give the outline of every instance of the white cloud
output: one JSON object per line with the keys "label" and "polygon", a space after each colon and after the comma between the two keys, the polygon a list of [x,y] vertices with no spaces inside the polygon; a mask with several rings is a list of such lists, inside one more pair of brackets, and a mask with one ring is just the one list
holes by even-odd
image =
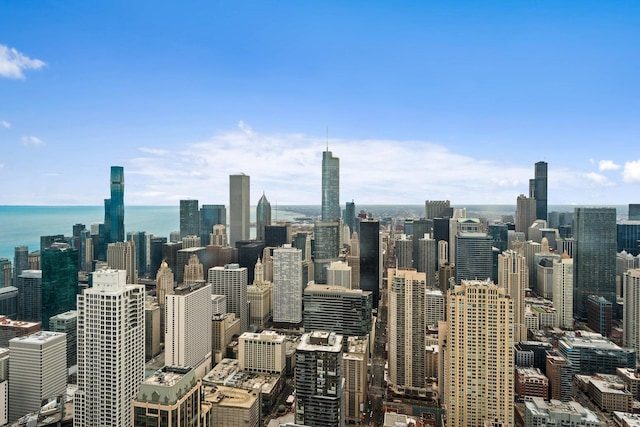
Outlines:
{"label": "white cloud", "polygon": [[606,176],[593,172],[589,172],[591,173],[585,173],[583,176],[585,179],[597,185],[602,186],[610,186],[614,185]]}
{"label": "white cloud", "polygon": [[45,66],[46,63],[38,59],[32,59],[13,48],[9,48],[8,46],[0,44],[0,77],[16,79],[24,79],[25,77],[23,71],[31,69],[39,69]]}
{"label": "white cloud", "polygon": [[614,170],[618,170],[622,167],[620,165],[615,163],[611,160],[600,160],[599,162],[599,166],[598,166],[600,171]]}
{"label": "white cloud", "polygon": [[37,146],[45,144],[42,140],[37,137],[33,136],[23,136],[21,139],[23,145],[26,146]]}
{"label": "white cloud", "polygon": [[625,162],[624,168],[622,173],[624,182],[629,183],[636,183],[640,182],[640,160],[636,160],[629,162]]}
{"label": "white cloud", "polygon": [[11,127],[11,123],[5,120],[0,120],[0,127],[2,127],[6,129],[9,129]]}
{"label": "white cloud", "polygon": [[4,168],[4,163],[0,163],[0,169]]}
{"label": "white cloud", "polygon": [[142,147],[138,149],[138,150],[144,153],[150,154],[158,156],[164,156],[170,153],[166,150],[164,149],[150,148],[146,147]]}

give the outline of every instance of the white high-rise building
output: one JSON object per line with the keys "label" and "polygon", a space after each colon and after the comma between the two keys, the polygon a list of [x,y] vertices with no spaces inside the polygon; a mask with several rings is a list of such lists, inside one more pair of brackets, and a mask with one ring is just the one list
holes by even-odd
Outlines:
{"label": "white high-rise building", "polygon": [[10,361],[9,366],[9,421],[15,421],[26,414],[36,411],[40,408],[43,399],[64,395],[67,383],[66,334],[56,332],[40,331],[33,334],[15,338],[9,340]]}
{"label": "white high-rise building", "polygon": [[637,355],[640,355],[640,269],[629,269],[623,275],[623,293],[624,297],[623,314],[623,341],[625,346],[635,349]]}
{"label": "white high-rise building", "polygon": [[331,263],[327,269],[327,285],[334,286],[339,286],[351,289],[352,268],[346,262],[342,261],[336,261]]}
{"label": "white high-rise building", "polygon": [[286,365],[286,347],[285,336],[272,331],[264,331],[260,333],[254,333],[246,332],[241,335],[238,340],[238,357],[240,370],[259,373],[283,373]]}
{"label": "white high-rise building", "polygon": [[274,288],[274,298],[273,321],[277,323],[285,323],[298,324],[302,322],[302,296],[303,292],[302,273],[302,252],[300,249],[292,248],[290,244],[274,250],[274,276],[273,280]]}
{"label": "white high-rise building", "polygon": [[165,365],[170,366],[189,366],[195,368],[198,379],[202,377],[211,369],[212,337],[211,320],[212,314],[211,285],[201,286],[195,285],[176,288],[174,293],[166,296],[165,317]]}
{"label": "white high-rise building", "polygon": [[553,267],[553,304],[557,312],[559,327],[565,329],[573,329],[573,259],[564,253],[561,259],[554,262]]}
{"label": "white high-rise building", "polygon": [[223,267],[214,267],[209,269],[208,278],[208,283],[211,284],[211,294],[224,295],[226,299],[227,313],[234,313],[236,317],[240,322],[240,333],[248,331],[249,320],[248,299],[247,293],[248,277],[247,267],[239,267],[239,264],[228,264]]}
{"label": "white high-rise building", "polygon": [[74,402],[74,426],[81,427],[104,426],[131,426],[132,402],[144,378],[145,360],[145,345],[144,286],[127,284],[126,279],[126,271],[106,269],[93,272],[93,287],[85,289],[82,294],[77,296],[78,322],[78,387]]}

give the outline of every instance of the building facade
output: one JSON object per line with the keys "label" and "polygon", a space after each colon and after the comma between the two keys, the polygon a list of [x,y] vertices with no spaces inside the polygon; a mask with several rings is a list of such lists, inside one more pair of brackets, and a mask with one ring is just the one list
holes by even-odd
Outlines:
{"label": "building facade", "polygon": [[228,264],[223,267],[214,267],[209,269],[208,278],[208,283],[211,284],[211,293],[218,295],[225,295],[227,303],[227,313],[234,313],[236,318],[240,321],[240,327],[241,333],[248,331],[249,313],[247,303],[247,294],[248,276],[246,267],[240,267],[239,264]]}
{"label": "building facade", "polygon": [[235,247],[237,241],[246,240],[250,239],[250,176],[243,174],[230,175],[229,194],[230,198],[229,207],[230,219],[229,238],[231,247]]}

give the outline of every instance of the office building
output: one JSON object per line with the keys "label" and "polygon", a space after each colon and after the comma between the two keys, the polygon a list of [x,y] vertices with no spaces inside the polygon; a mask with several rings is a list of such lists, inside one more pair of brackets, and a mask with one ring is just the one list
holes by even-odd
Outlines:
{"label": "office building", "polygon": [[586,407],[577,402],[562,402],[558,400],[545,401],[543,397],[533,397],[525,402],[524,427],[545,426],[572,426],[599,427],[602,425],[597,415]]}
{"label": "office building", "polygon": [[[262,197],[260,198],[256,207],[256,240],[265,241],[265,227],[271,224],[271,205],[263,191]],[[270,246],[272,245],[266,244]]]}
{"label": "office building", "polygon": [[347,344],[347,348],[343,356],[343,361],[345,384],[344,390],[345,412],[345,421],[349,423],[359,423],[363,418],[369,391],[367,376],[367,366],[369,361],[368,354],[368,346],[369,342],[368,337],[348,337]]}
{"label": "office building", "polygon": [[17,246],[14,250],[14,258],[13,283],[17,283],[17,279],[20,274],[22,274],[22,271],[29,269],[28,255],[29,255],[27,246]]}
{"label": "office building", "polygon": [[426,236],[418,238],[417,255],[414,251],[414,265],[418,272],[426,272],[427,286],[430,288],[434,288],[436,283],[437,259],[437,249],[435,240]]}
{"label": "office building", "polygon": [[550,398],[564,402],[573,401],[573,378],[575,374],[579,373],[579,367],[575,365],[570,361],[561,355],[555,350],[549,350],[546,359],[546,375],[549,381]]}
{"label": "office building", "polygon": [[109,243],[107,247],[107,264],[109,268],[117,270],[122,270],[126,271],[126,284],[137,284],[138,275],[136,249],[135,243],[133,240],[125,242],[121,241],[113,243]]}
{"label": "office building", "polygon": [[147,277],[148,270],[150,263],[150,246],[149,244],[151,236],[146,234],[146,232],[143,231],[139,232],[127,232],[127,241],[132,241],[136,260],[135,264],[137,272],[137,277]]}
{"label": "office building", "polygon": [[203,406],[208,408],[203,415],[205,426],[228,427],[246,426],[247,427],[258,427],[260,423],[260,399],[258,391],[248,392],[244,389],[219,385],[220,386],[203,386]]}
{"label": "office building", "polygon": [[200,233],[199,233],[203,245],[212,244],[216,244],[209,241],[210,235],[216,225],[221,225],[226,229],[227,219],[226,206],[222,204],[217,204],[213,205],[202,205],[200,209]]}
{"label": "office building", "polygon": [[171,269],[165,261],[163,261],[160,266],[156,275],[156,294],[159,304],[163,307],[165,303],[166,295],[173,293],[174,285],[174,277],[173,273]]}
{"label": "office building", "polygon": [[287,245],[284,247],[273,250],[273,277],[274,297],[273,320],[276,323],[298,324],[302,322],[302,303],[301,305],[303,287],[302,278],[302,250]]}
{"label": "office building", "polygon": [[144,378],[145,346],[144,285],[126,284],[126,272],[122,270],[111,270],[107,269],[93,272],[93,287],[85,289],[78,297],[78,386],[74,401],[74,425],[79,427],[102,426],[132,426],[132,403]]}
{"label": "office building", "polygon": [[493,261],[492,238],[485,233],[473,232],[462,232],[455,236],[455,273],[456,283],[460,284],[462,280],[485,280],[493,277]]}
{"label": "office building", "polygon": [[508,228],[507,224],[489,224],[487,227],[488,233],[493,239],[492,245],[498,249],[500,253],[501,253],[509,249],[508,242]]}
{"label": "office building", "polygon": [[163,253],[165,244],[167,243],[167,238],[150,235],[149,244],[150,254],[150,258],[149,271],[151,279],[156,279],[155,275],[161,265],[163,261],[164,257]]}
{"label": "office building", "polygon": [[352,268],[347,262],[341,261],[337,261],[331,263],[327,269],[327,285],[332,286],[339,286],[348,289],[352,289]]}
{"label": "office building", "polygon": [[327,269],[332,262],[339,260],[340,250],[340,222],[332,222],[316,221],[314,225],[314,251],[313,255],[314,265],[314,282],[322,284],[326,284]]}
{"label": "office building", "polygon": [[522,194],[517,197],[515,231],[525,233],[525,240],[528,240],[528,230],[530,226],[536,219],[536,200],[530,197],[527,197]]}
{"label": "office building", "polygon": [[37,332],[41,329],[41,322],[15,321],[0,314],[0,348],[7,348],[11,339],[31,334]]}
{"label": "office building", "polygon": [[640,204],[629,204],[628,207],[628,219],[631,220],[640,220]]}
{"label": "office building", "polygon": [[547,220],[547,205],[548,173],[548,162],[540,161],[535,163],[534,179],[530,180],[530,197],[535,199],[536,211],[536,218],[538,219]]}
{"label": "office building", "polygon": [[558,340],[558,351],[560,355],[570,361],[575,367],[575,373],[585,375],[592,375],[598,373],[615,375],[617,367],[622,367],[635,368],[636,364],[636,351],[631,348],[622,348],[596,333],[588,333],[583,331],[579,334],[566,332],[563,337]]}
{"label": "office building", "polygon": [[452,216],[451,208],[449,200],[439,201],[441,200],[425,200],[425,219],[446,218]]}
{"label": "office building", "polygon": [[[265,243],[260,241],[250,240],[245,241],[236,241],[237,255],[237,263],[241,266],[247,268],[248,279],[249,283],[252,283],[254,279],[254,269],[256,261],[263,255],[265,247]],[[263,256],[263,261],[268,261]]]}
{"label": "office building", "polygon": [[166,366],[144,380],[133,402],[133,427],[143,427],[165,425],[175,427],[199,427],[201,419],[201,387],[196,378],[195,371],[192,367]]}
{"label": "office building", "polygon": [[161,329],[164,324],[164,321],[161,322],[163,311],[155,298],[147,298],[145,302],[145,360],[147,362],[160,354],[161,350],[161,345],[164,341],[164,329]]}
{"label": "office building", "polygon": [[180,240],[186,236],[200,236],[200,221],[199,200],[186,199],[188,200],[180,200]]}
{"label": "office building", "polygon": [[343,216],[343,220],[344,224],[348,226],[350,235],[351,235],[355,232],[358,232],[356,216],[355,205],[353,200],[350,202],[346,202],[346,205]]}
{"label": "office building", "polygon": [[315,331],[302,335],[296,351],[295,376],[296,391],[295,412],[295,423],[311,427],[337,427],[344,426],[344,386],[343,371],[342,336],[324,331]]}
{"label": "office building", "polygon": [[304,312],[303,316],[305,331],[328,330],[335,332],[343,336],[345,346],[347,337],[352,336],[364,336],[370,333],[372,325],[371,315],[372,311],[372,292],[356,289],[350,289],[338,286],[310,284],[305,288],[303,298]]}
{"label": "office building", "polygon": [[224,247],[228,246],[228,237],[226,231],[226,226],[221,224],[217,224],[213,226],[213,231],[209,235],[209,245],[220,246]]}
{"label": "office building", "polygon": [[380,224],[379,220],[366,219],[360,222],[360,232],[359,236],[360,248],[360,289],[372,292],[373,300],[373,308],[378,308],[380,296],[380,288],[382,281],[382,265]]}
{"label": "office building", "polygon": [[396,239],[394,243],[395,264],[397,268],[401,268],[408,269],[413,268],[413,241],[404,234],[400,234]]}
{"label": "office building", "polygon": [[51,317],[49,324],[49,329],[53,332],[64,333],[66,336],[66,346],[67,368],[77,364],[77,311],[73,310]]}
{"label": "office building", "polygon": [[248,280],[246,267],[241,267],[237,264],[228,264],[223,267],[214,267],[209,269],[208,278],[208,283],[211,284],[211,294],[224,295],[227,301],[227,313],[234,313],[236,318],[240,321],[240,333],[248,331],[249,314],[247,304],[247,290]]}
{"label": "office building", "polygon": [[42,329],[49,329],[49,319],[53,316],[57,314],[76,309],[76,296],[79,290],[78,283],[78,252],[67,244],[56,244],[48,248],[45,248],[42,252],[41,258],[42,262],[42,282],[41,313]]}
{"label": "office building", "polygon": [[211,285],[202,286],[198,285],[186,285],[175,289],[173,294],[166,295],[165,318],[165,365],[172,366],[187,366],[195,368],[197,377],[201,379],[211,367],[211,320],[212,314],[211,291]]}
{"label": "office building", "polygon": [[540,397],[548,401],[549,398],[549,383],[548,379],[538,368],[528,367],[515,367],[515,373],[516,377],[515,382],[515,389],[516,395],[523,399],[535,397]]}
{"label": "office building", "polygon": [[438,289],[427,289],[425,295],[425,324],[427,327],[433,325],[437,326],[439,321],[445,320],[445,315],[446,309],[444,293]]}
{"label": "office building", "polygon": [[275,224],[267,225],[264,228],[264,239],[266,247],[280,247],[286,244],[292,244],[291,223],[287,221],[279,221]]}
{"label": "office building", "polygon": [[574,235],[576,242],[574,257],[574,317],[586,319],[586,300],[589,295],[601,296],[614,304],[616,300],[616,282],[615,278],[616,256],[616,208],[575,208],[574,220],[575,226]]}
{"label": "office building", "polygon": [[64,395],[66,390],[67,383],[66,334],[47,331],[40,331],[29,335],[11,339],[9,343],[10,356],[9,373],[9,420],[13,422],[27,414],[39,410],[43,399]]}
{"label": "office building", "polygon": [[42,270],[31,270],[25,269],[17,276],[16,285],[19,296],[18,295],[17,319],[20,320],[35,322],[42,322]]}
{"label": "office building", "polygon": [[339,158],[333,156],[331,151],[325,150],[322,156],[322,189],[321,218],[323,222],[334,222],[340,220],[340,206],[339,202],[340,192],[339,180],[340,176],[339,162]]}
{"label": "office building", "polygon": [[10,286],[6,287],[0,287],[0,313],[8,317],[13,318],[17,318],[18,308],[18,299],[19,293],[17,287]]}
{"label": "office building", "polygon": [[238,339],[238,358],[240,370],[255,373],[281,374],[285,371],[286,357],[286,337],[273,331],[264,331],[260,333],[254,333],[244,332]]}
{"label": "office building", "polygon": [[250,240],[250,176],[243,174],[236,175],[230,175],[229,186],[229,195],[230,199],[229,208],[230,219],[229,238],[231,247],[235,247],[237,241]]}
{"label": "office building", "polygon": [[425,376],[425,335],[426,331],[425,318],[425,303],[426,281],[425,273],[419,273],[413,269],[409,270],[388,269],[388,296],[389,302],[388,315],[389,363],[388,385],[399,392],[408,393],[417,393],[426,389]]}
{"label": "office building", "polygon": [[573,315],[574,311],[573,306],[573,285],[574,281],[573,276],[573,259],[568,257],[565,252],[559,260],[555,261],[553,265],[553,304],[558,313],[559,327],[563,329],[573,329]]}
{"label": "office building", "polygon": [[498,286],[506,289],[508,294],[513,299],[513,312],[514,342],[527,341],[527,329],[525,325],[525,292],[528,287],[528,274],[525,257],[512,250],[508,250],[498,256]]}
{"label": "office building", "polygon": [[5,287],[12,286],[13,281],[12,274],[12,264],[10,260],[6,258],[0,258],[0,287]]}
{"label": "office building", "polygon": [[594,295],[591,295],[587,297],[586,305],[587,317],[587,324],[590,329],[605,336],[611,336],[612,320],[612,312],[613,310],[611,302],[602,297]]}
{"label": "office building", "polygon": [[640,355],[640,269],[633,269],[625,272],[623,276],[623,297],[624,301],[623,308],[623,343],[626,347],[633,348]]}
{"label": "office building", "polygon": [[450,426],[482,426],[485,422],[494,421],[507,425],[514,425],[513,408],[514,397],[513,316],[513,302],[506,289],[498,286],[489,281],[474,281],[465,281],[448,292],[448,302],[446,332],[440,330],[441,350],[444,360],[443,391],[441,395],[445,405]]}
{"label": "office building", "polygon": [[633,221],[629,220],[627,221],[619,221],[616,226],[617,252],[622,252],[624,251],[634,256],[638,256],[640,253],[640,220]]}

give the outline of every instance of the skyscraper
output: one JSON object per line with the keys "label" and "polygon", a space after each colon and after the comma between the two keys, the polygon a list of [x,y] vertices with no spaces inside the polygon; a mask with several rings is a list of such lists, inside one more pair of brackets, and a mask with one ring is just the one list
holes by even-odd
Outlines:
{"label": "skyscraper", "polygon": [[334,222],[316,221],[314,225],[314,252],[313,256],[314,264],[314,282],[325,285],[326,281],[327,269],[331,262],[337,261],[340,253],[340,222]]}
{"label": "skyscraper", "polygon": [[503,423],[494,425],[514,425],[513,407],[514,399],[513,313],[512,300],[505,289],[497,286],[489,280],[483,281],[464,281],[448,291],[447,322],[440,322],[447,332],[440,330],[441,350],[444,359],[443,388],[441,395],[447,410],[448,425],[454,427],[483,426],[485,422],[494,422]]}
{"label": "skyscraper", "polygon": [[266,197],[264,192],[258,203],[256,209],[256,240],[265,241],[265,227],[271,224],[271,207],[270,203]]}
{"label": "skyscraper", "polygon": [[235,247],[237,241],[246,240],[250,240],[250,177],[242,173],[235,175],[230,175],[229,188],[230,204],[229,202],[230,218],[229,239],[231,247]]}
{"label": "skyscraper", "polygon": [[498,286],[506,289],[508,294],[513,299],[513,313],[514,341],[519,342],[527,340],[527,329],[525,323],[525,291],[529,286],[529,277],[525,257],[512,250],[508,250],[498,255]]}
{"label": "skyscraper", "polygon": [[450,204],[450,200],[439,201],[441,200],[425,200],[425,218],[428,219],[440,218],[451,217],[452,215]]}
{"label": "skyscraper", "polygon": [[388,269],[389,297],[388,320],[389,342],[389,385],[395,389],[417,392],[426,388],[425,377],[425,311],[426,277],[425,273],[420,273],[413,269],[409,270]]}
{"label": "skyscraper", "polygon": [[296,390],[295,413],[295,423],[311,427],[339,427],[344,426],[344,391],[342,345],[343,337],[326,331],[316,331],[303,334],[296,351],[295,378]]}
{"label": "skyscraper", "polygon": [[373,308],[378,308],[380,296],[380,286],[382,278],[382,259],[380,251],[381,244],[380,223],[378,220],[364,220],[360,222],[360,232],[359,236],[360,246],[360,289],[372,292],[373,298]]}
{"label": "skyscraper", "polygon": [[344,219],[343,217],[344,224],[348,226],[350,231],[350,235],[352,235],[354,231],[357,232],[357,223],[356,218],[355,205],[354,201],[346,202],[346,207],[344,213]]}
{"label": "skyscraper", "polygon": [[37,322],[42,321],[42,270],[30,270],[26,269],[17,277],[16,286],[19,295],[18,300],[17,315],[17,319],[22,321]]}
{"label": "skyscraper", "polygon": [[623,345],[634,349],[637,355],[640,355],[640,269],[630,269],[623,274],[623,293],[624,297],[623,314]]}
{"label": "skyscraper", "polygon": [[273,321],[277,323],[283,323],[298,324],[302,322],[302,293],[303,289],[302,276],[302,251],[289,245],[285,245],[285,247],[273,250],[273,274],[274,298]]}
{"label": "skyscraper", "polygon": [[323,151],[322,164],[322,212],[321,217],[322,221],[331,222],[340,220],[339,189],[339,158],[333,156],[331,151]]}
{"label": "skyscraper", "polygon": [[31,412],[39,410],[43,399],[64,395],[67,383],[66,335],[63,333],[40,331],[33,334],[11,339],[9,343],[10,354],[9,375],[9,420],[14,421]]}
{"label": "skyscraper", "polygon": [[226,209],[225,205],[216,204],[218,205],[202,205],[200,212],[200,235],[202,244],[205,245],[211,244],[209,239],[215,225],[222,225],[226,228],[227,218]]}
{"label": "skyscraper", "polygon": [[575,208],[574,223],[575,250],[574,255],[574,317],[586,318],[586,300],[589,295],[601,296],[614,304],[616,300],[616,282],[615,278],[616,266],[616,208]]}
{"label": "skyscraper", "polygon": [[462,280],[470,280],[477,279],[484,280],[493,277],[493,263],[492,238],[484,233],[472,232],[462,232],[455,236],[455,271],[456,283],[460,284]]}
{"label": "skyscraper", "polygon": [[124,174],[123,167],[119,166],[112,166],[110,176],[110,189],[111,195],[109,207],[110,228],[109,230],[110,234],[109,243],[114,242],[121,242],[125,240],[124,217]]}
{"label": "skyscraper", "polygon": [[547,162],[540,161],[535,163],[535,173],[534,178],[530,184],[530,188],[533,190],[530,196],[535,199],[536,211],[536,218],[538,219],[547,220],[547,188],[548,166]]}
{"label": "skyscraper", "polygon": [[536,218],[536,201],[531,197],[527,197],[522,194],[517,197],[515,231],[524,233],[528,239],[528,231],[530,226]]}
{"label": "skyscraper", "polygon": [[249,321],[249,314],[247,304],[248,299],[247,295],[248,275],[246,267],[241,267],[237,264],[228,264],[223,267],[217,266],[209,269],[208,278],[208,283],[212,285],[211,290],[212,294],[225,296],[227,300],[227,313],[234,313],[236,318],[240,321],[240,332],[247,332]]}
{"label": "skyscraper", "polygon": [[187,236],[200,236],[200,219],[199,204],[198,200],[186,199],[188,200],[180,200],[180,237],[181,239]]}
{"label": "skyscraper", "polygon": [[74,425],[79,427],[102,426],[131,426],[132,402],[144,378],[145,348],[144,286],[126,284],[126,271],[118,270],[100,270],[93,273],[93,287],[85,289],[77,298],[78,302],[78,387],[74,402]]}
{"label": "skyscraper", "polygon": [[118,270],[125,270],[127,274],[126,277],[126,283],[131,284],[136,284],[138,279],[137,262],[135,241],[131,240],[126,242],[121,241],[113,243],[109,243],[107,247],[107,263],[110,268]]}
{"label": "skyscraper", "polygon": [[173,293],[166,296],[165,319],[165,366],[190,366],[196,370],[196,376],[201,378],[211,369],[211,335],[212,331],[211,324],[212,311],[211,294],[211,285],[202,286],[198,285],[187,285],[175,289]]}
{"label": "skyscraper", "polygon": [[57,244],[43,250],[41,255],[42,271],[42,295],[41,299],[42,307],[42,315],[41,320],[43,329],[49,329],[49,319],[53,316],[67,311],[76,309],[76,296],[79,290],[78,283],[78,251],[65,244]]}
{"label": "skyscraper", "polygon": [[17,246],[14,250],[14,266],[13,277],[14,283],[17,283],[17,277],[21,274],[23,270],[29,269],[28,255],[29,255],[27,246]]}

